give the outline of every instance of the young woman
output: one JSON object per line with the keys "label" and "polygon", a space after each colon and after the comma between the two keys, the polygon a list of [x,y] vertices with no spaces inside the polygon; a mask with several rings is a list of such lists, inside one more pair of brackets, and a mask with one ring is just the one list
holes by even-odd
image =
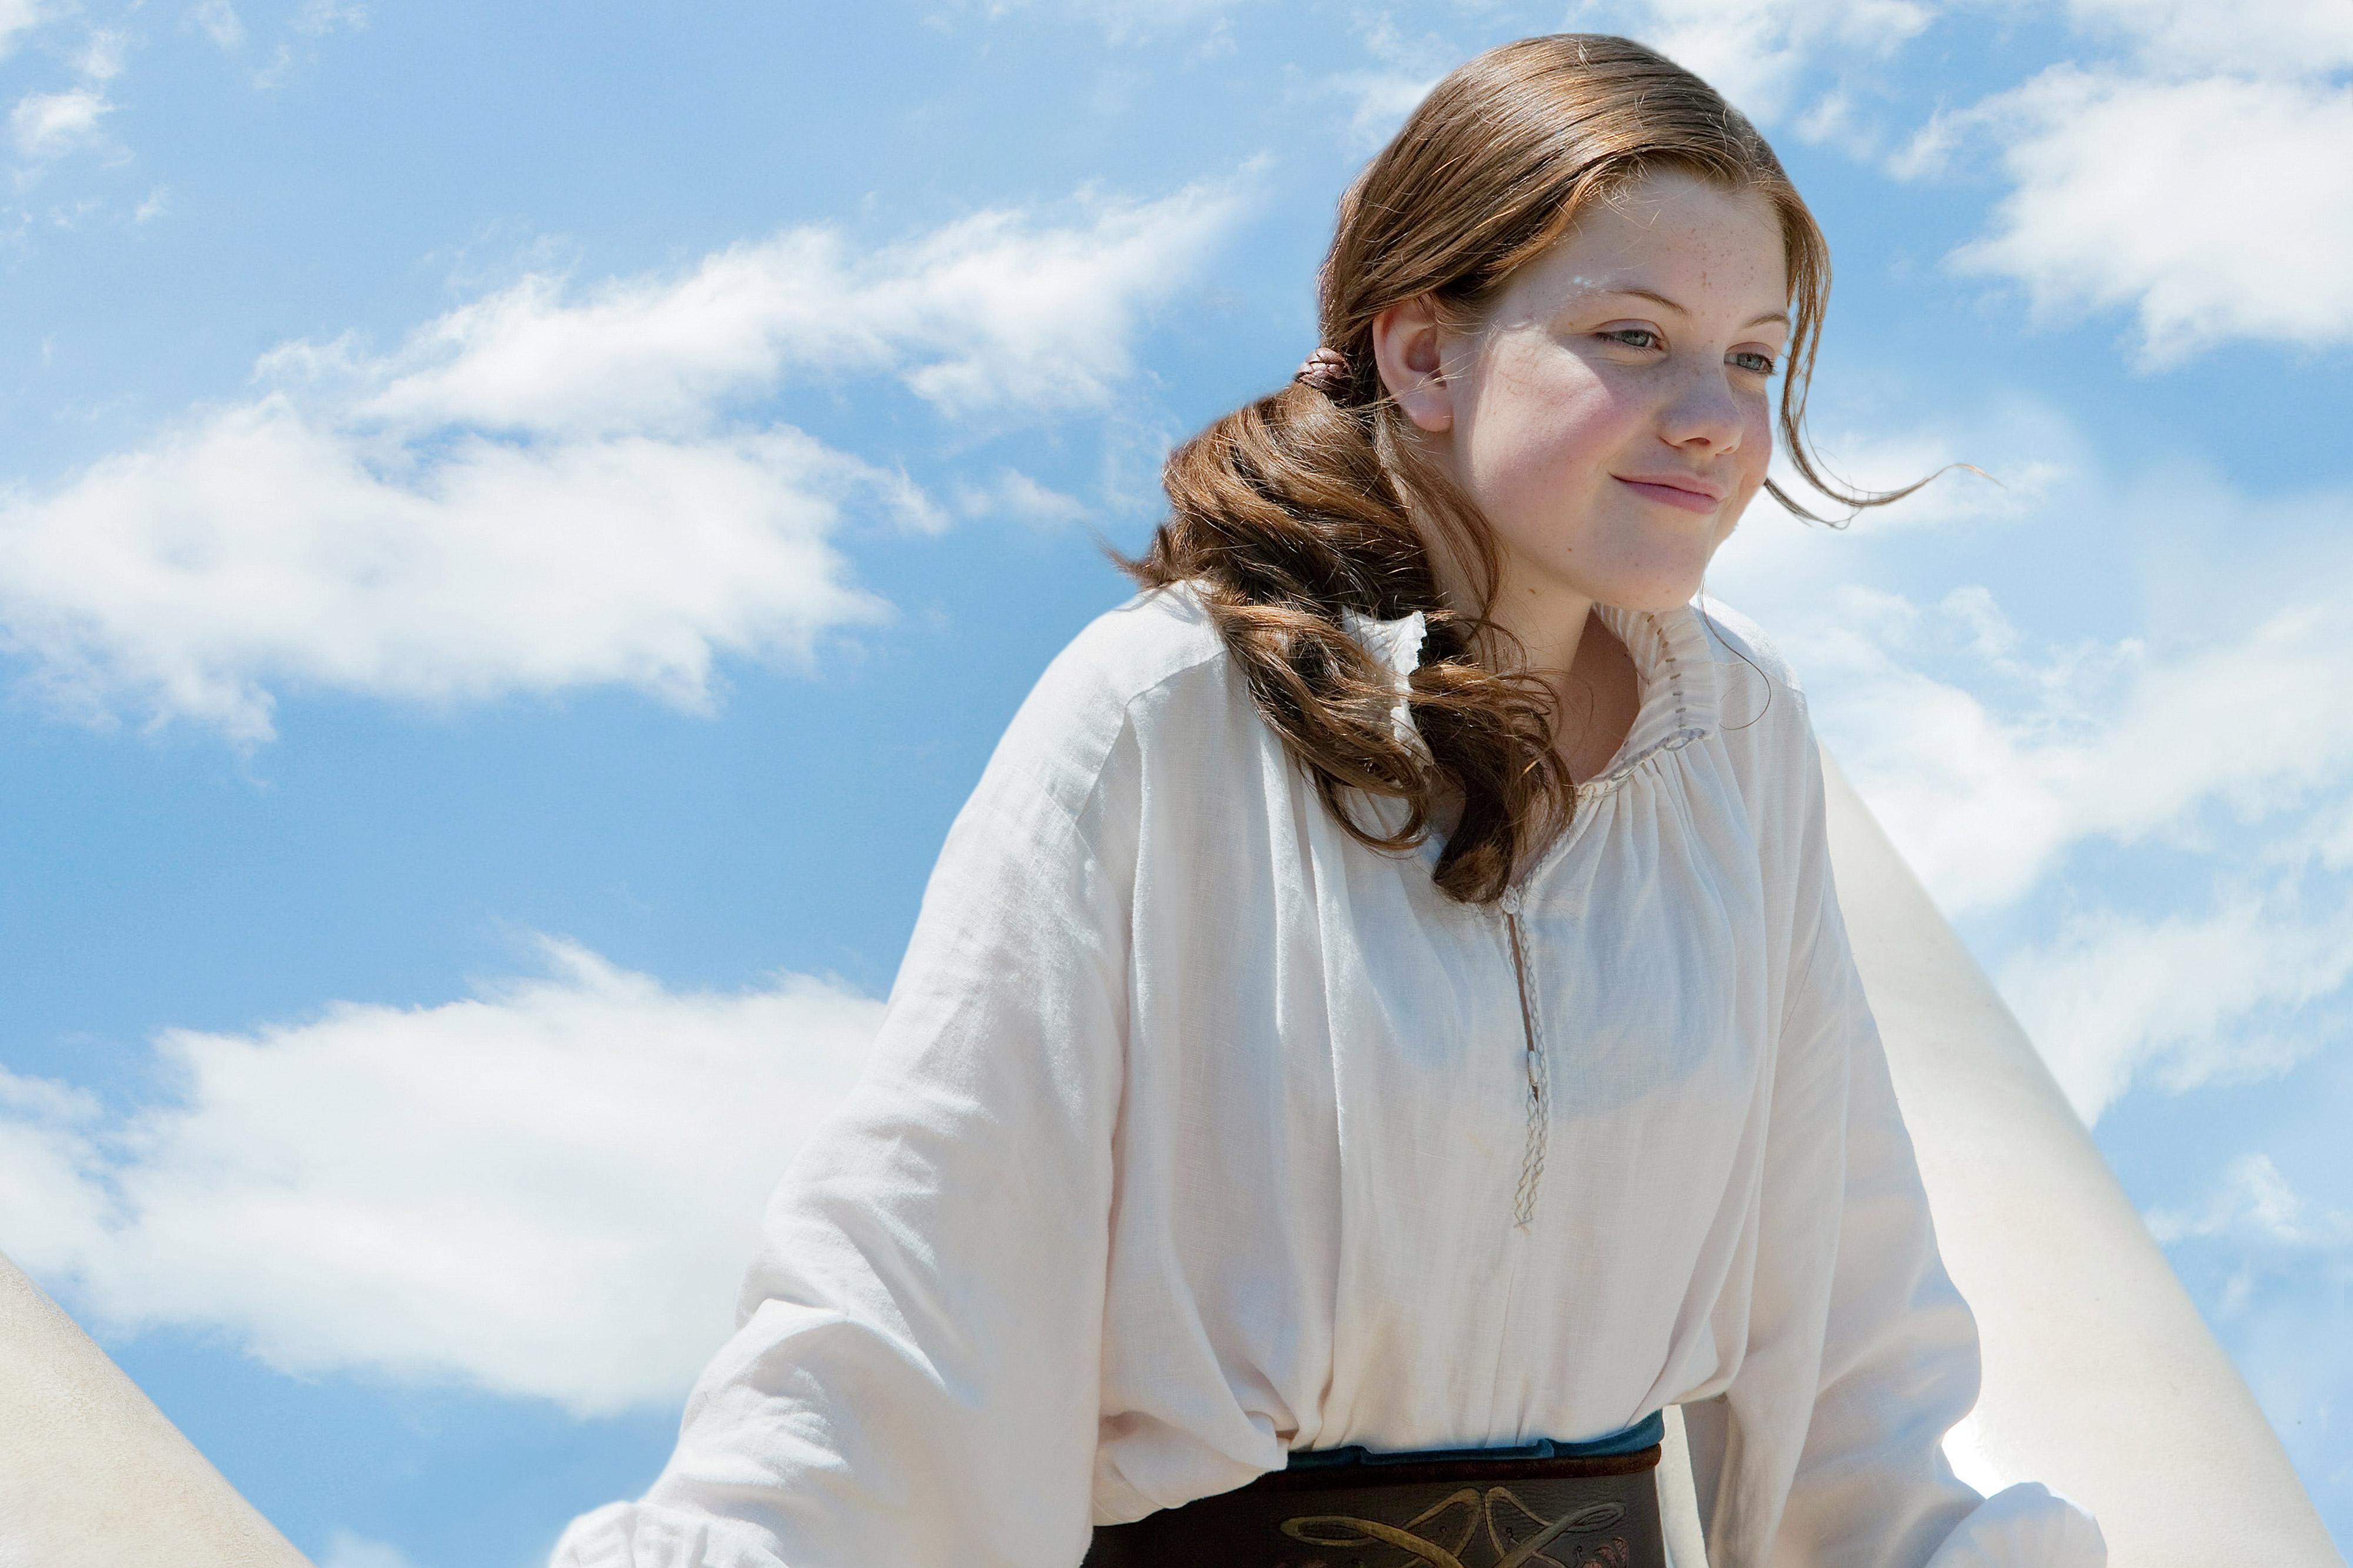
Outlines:
{"label": "young woman", "polygon": [[645,1500],[586,1515],[556,1552],[564,1565],[1329,1564],[1655,1563],[1658,1413],[1683,1407],[1712,1564],[2090,1568],[2105,1555],[2090,1520],[2032,1484],[1985,1499],[1953,1477],[1938,1444],[1978,1391],[1974,1321],[1947,1279],[1831,888],[1820,776],[1803,694],[1755,626],[1697,594],[1705,567],[1766,478],[1776,424],[1811,479],[1799,422],[1830,273],[1823,237],[1762,138],[1704,82],[1625,39],[1562,35],[1496,48],[1443,80],[1346,195],[1321,281],[1322,346],[1289,386],[1215,423],[1169,460],[1170,517],[1134,571],[1146,591],[1082,632],[1023,706],[943,848],[864,1082],[786,1176],[732,1339],[693,1392],[674,1458]]}

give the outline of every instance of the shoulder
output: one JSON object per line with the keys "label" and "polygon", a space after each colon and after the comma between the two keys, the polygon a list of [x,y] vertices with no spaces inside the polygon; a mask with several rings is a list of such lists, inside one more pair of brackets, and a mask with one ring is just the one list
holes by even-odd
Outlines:
{"label": "shoulder", "polygon": [[1091,621],[1050,663],[1039,682],[1039,689],[1131,707],[1171,682],[1225,661],[1224,643],[1192,585],[1181,583],[1166,588],[1144,591]]}
{"label": "shoulder", "polygon": [[1720,683],[1725,680],[1725,667],[1746,668],[1769,687],[1802,695],[1803,688],[1796,671],[1777,643],[1757,621],[1720,598],[1702,594],[1692,601],[1716,666]]}
{"label": "shoulder", "polygon": [[1820,778],[1818,744],[1805,687],[1788,658],[1755,619],[1720,600],[1704,595],[1693,601],[1692,609],[1711,653],[1718,709],[1715,744],[1726,761],[1757,832],[1770,845],[1790,847],[1809,841],[1808,823],[1820,809]]}
{"label": "shoulder", "polygon": [[1721,726],[1725,733],[1810,741],[1811,728],[1807,694],[1800,676],[1778,645],[1756,620],[1719,598],[1704,595],[1694,598],[1691,606],[1713,663]]}
{"label": "shoulder", "polygon": [[1101,792],[1106,775],[1134,758],[1145,739],[1179,742],[1172,731],[1219,729],[1234,717],[1234,671],[1222,639],[1191,587],[1181,584],[1142,592],[1088,623],[1050,663],[1015,716],[990,762],[990,773],[1017,773],[1039,785],[1074,817],[1083,816]]}

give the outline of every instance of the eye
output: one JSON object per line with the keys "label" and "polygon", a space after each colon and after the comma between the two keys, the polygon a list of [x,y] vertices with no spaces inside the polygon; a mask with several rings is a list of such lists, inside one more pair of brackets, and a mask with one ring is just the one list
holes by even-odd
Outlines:
{"label": "eye", "polygon": [[[1647,328],[1627,328],[1604,331],[1599,335],[1610,341],[1624,343],[1627,347],[1641,348],[1655,347],[1660,334]],[[1629,337],[1649,339],[1649,342],[1634,343],[1625,343]]]}
{"label": "eye", "polygon": [[1776,362],[1767,354],[1753,351],[1738,351],[1734,357],[1737,360],[1756,362],[1741,367],[1762,375],[1770,376],[1777,369]]}

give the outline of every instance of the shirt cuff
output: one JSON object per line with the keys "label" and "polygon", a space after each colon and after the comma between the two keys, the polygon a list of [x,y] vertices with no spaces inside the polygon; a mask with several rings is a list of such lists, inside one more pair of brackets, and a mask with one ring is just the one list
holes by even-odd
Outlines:
{"label": "shirt cuff", "polygon": [[1968,1515],[1931,1558],[1925,1568],[2105,1568],[2107,1553],[2104,1537],[2094,1519],[2075,1504],[2038,1483],[2021,1483],[2004,1488]]}

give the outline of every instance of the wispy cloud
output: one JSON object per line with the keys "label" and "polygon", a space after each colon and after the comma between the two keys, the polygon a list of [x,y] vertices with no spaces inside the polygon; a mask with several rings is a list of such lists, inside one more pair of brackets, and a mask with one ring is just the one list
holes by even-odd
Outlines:
{"label": "wispy cloud", "polygon": [[188,24],[201,30],[222,50],[233,53],[241,47],[247,37],[246,26],[231,0],[202,0],[188,15]]}
{"label": "wispy cloud", "polygon": [[1044,486],[1027,474],[1007,467],[984,483],[965,482],[956,491],[957,509],[969,517],[1003,517],[1039,528],[1082,522],[1092,511],[1083,501]]}
{"label": "wispy cloud", "polygon": [[122,74],[127,39],[121,32],[111,29],[100,29],[90,35],[75,62],[77,72],[87,81],[104,82]]}
{"label": "wispy cloud", "polygon": [[907,243],[862,253],[835,228],[805,227],[710,255],[684,278],[624,279],[575,297],[562,279],[536,276],[434,321],[387,359],[351,363],[343,345],[304,345],[278,357],[280,367],[353,372],[373,388],[358,405],[363,416],[397,425],[454,421],[486,427],[575,432],[674,426],[704,418],[723,400],[767,388],[784,368],[892,374],[950,416],[1027,416],[1100,406],[1134,371],[1133,345],[1145,312],[1188,282],[1250,207],[1249,173],[1240,180],[1199,184],[1154,202],[1082,198],[1072,222],[1008,209],[985,210]]}
{"label": "wispy cloud", "polygon": [[2204,1204],[2187,1209],[2155,1209],[2146,1216],[2151,1232],[2160,1243],[2168,1245],[2186,1239],[2225,1238],[2267,1246],[2302,1248],[2353,1247],[2353,1212],[2316,1211],[2291,1185],[2270,1156],[2255,1152],[2234,1158]]}
{"label": "wispy cloud", "polygon": [[1350,139],[1359,149],[1371,150],[1385,142],[1449,68],[1461,62],[1461,49],[1451,41],[1434,33],[1408,37],[1386,15],[1363,20],[1358,32],[1369,63],[1332,73],[1321,80],[1317,89],[1348,104]]}
{"label": "wispy cloud", "polygon": [[339,1003],[314,1019],[235,1035],[170,1031],[155,1041],[160,1102],[116,1121],[77,1089],[0,1075],[0,1171],[13,1197],[0,1247],[112,1331],[174,1324],[227,1331],[269,1364],[291,1372],[351,1371],[468,1382],[501,1394],[551,1400],[581,1415],[674,1401],[731,1325],[735,1286],[756,1242],[761,1208],[794,1148],[855,1078],[881,1005],[832,984],[793,974],[741,993],[679,993],[565,942],[546,942],[547,976],[501,983],[470,999],[416,1009]]}
{"label": "wispy cloud", "polygon": [[1931,25],[1939,8],[1918,0],[1642,0],[1641,5],[1616,7],[1631,14],[1636,36],[1709,81],[1748,115],[1766,121],[1780,120],[1793,110],[1808,76],[1827,65],[1850,62],[1859,56],[1883,60]]}
{"label": "wispy cloud", "polygon": [[[114,151],[105,123],[117,109],[107,86],[122,73],[127,39],[120,30],[98,26],[86,33],[79,47],[68,55],[73,82],[69,86],[22,93],[9,108],[6,132],[16,160],[16,183],[20,190],[38,181],[47,166],[77,153]],[[8,53],[12,34],[52,19],[46,8],[0,0],[0,57]],[[87,195],[58,210],[55,219],[71,227],[72,216],[98,203]]]}
{"label": "wispy cloud", "polygon": [[9,131],[17,154],[35,163],[52,160],[97,142],[100,138],[100,122],[112,108],[102,91],[93,87],[76,87],[57,91],[26,93],[16,102],[9,113]]}
{"label": "wispy cloud", "polygon": [[[1815,721],[1907,858],[1948,910],[1960,915],[2009,906],[2029,894],[2088,840],[2118,845],[2179,841],[2207,812],[2290,826],[2297,814],[2353,793],[2353,728],[2326,721],[2353,681],[2353,632],[2335,606],[2353,586],[2353,552],[2328,546],[2353,515],[2353,494],[2337,486],[2298,494],[2249,495],[2200,470],[2115,472],[2062,411],[2023,402],[1949,414],[1934,431],[1829,429],[1820,440],[1840,477],[1870,488],[1911,481],[1955,460],[1974,460],[2002,483],[1955,469],[1896,506],[1863,514],[1844,531],[1797,525],[1765,501],[1754,506],[1710,574],[1710,588],[1758,617],[1791,652],[1815,695]],[[2073,614],[2057,637],[2019,623],[2004,596],[2026,595],[2051,607],[2041,581],[2053,572],[2092,584],[2073,597],[2098,626],[2138,620],[2139,628],[2091,634]],[[2135,542],[2121,563],[2096,542],[2121,537]],[[1924,578],[1914,563],[1930,547],[1941,560]]]}
{"label": "wispy cloud", "polygon": [[[1936,437],[1832,430],[1823,440],[1842,476],[1872,487],[1915,478],[1965,454],[2011,482],[2001,488],[1955,471],[1887,513],[1866,513],[1846,532],[1796,527],[1767,507],[1746,521],[1711,579],[1788,647],[1808,685],[1817,725],[1911,864],[1950,913],[2031,920],[2002,964],[2002,988],[2087,1121],[2143,1082],[2167,1092],[2277,1077],[2317,1048],[2353,972],[2353,729],[2335,720],[2353,682],[2353,634],[2337,606],[2353,586],[2353,552],[2337,546],[2353,499],[2340,488],[2271,496],[2247,495],[2199,468],[2115,473],[2063,415],[2022,405],[1988,414],[1957,410]],[[2122,852],[2137,869],[2117,884],[2081,868]],[[2054,637],[2014,617],[2013,600],[2064,624]],[[2121,563],[2092,542],[2122,535],[2133,543]],[[1951,586],[1957,560],[1992,575]],[[2052,595],[2048,582],[2091,584]]]}
{"label": "wispy cloud", "polygon": [[629,685],[691,710],[710,705],[713,661],[723,654],[807,665],[822,633],[883,616],[885,606],[856,586],[833,539],[848,505],[898,502],[904,482],[787,428],[668,440],[626,436],[528,446],[455,433],[435,447],[373,441],[279,395],[225,412],[142,451],[99,463],[51,498],[0,503],[0,613],[8,647],[34,666],[27,684],[63,710],[101,720],[121,705],[212,725],[240,741],[269,739],[277,688],[291,685],[439,703],[592,684]]}
{"label": "wispy cloud", "polygon": [[2353,341],[2353,83],[2215,76],[2185,80],[2147,79],[2062,66],[1975,108],[1974,118],[1998,138],[2012,189],[1996,206],[1989,233],[1955,252],[1950,262],[1962,274],[2013,279],[2043,320],[2072,319],[2085,311],[2127,310],[2137,318],[2139,363],[2155,370],[2234,338],[2300,346]]}
{"label": "wispy cloud", "polygon": [[1248,5],[1250,0],[944,0],[943,9],[948,13],[976,13],[990,22],[1028,13],[1082,22],[1099,30],[1105,41],[1116,46],[1159,38],[1179,29],[1221,27],[1227,15]]}
{"label": "wispy cloud", "polygon": [[342,0],[303,0],[290,23],[296,32],[317,37],[340,29],[358,30],[368,26],[369,15],[366,5]]}
{"label": "wispy cloud", "polygon": [[2353,236],[2353,5],[2268,0],[2227,9],[2188,0],[2072,0],[2066,16],[2085,48],[2017,86],[1956,109],[1940,105],[1885,164],[1900,179],[1932,177],[1981,159],[1998,168],[2010,189],[1993,206],[1987,232],[1948,258],[1957,273],[2014,281],[2045,321],[2116,310],[2137,319],[2136,356],[2143,369],[2163,369],[2225,341],[2250,340],[2294,345],[2353,341],[2353,281],[2341,263]]}
{"label": "wispy cloud", "polygon": [[691,709],[710,705],[714,661],[733,656],[807,664],[822,635],[882,616],[834,542],[848,515],[860,509],[933,529],[946,514],[894,469],[831,448],[759,415],[790,374],[893,376],[951,418],[1003,422],[1102,406],[1135,374],[1132,347],[1149,309],[1191,275],[1246,210],[1240,184],[1142,203],[1082,198],[1075,222],[986,211],[905,244],[862,254],[833,229],[802,229],[717,253],[683,275],[629,279],[579,291],[561,277],[533,276],[426,324],[391,353],[372,355],[350,341],[288,345],[265,357],[258,373],[272,390],[248,402],[199,411],[151,445],[100,461],[46,492],[0,495],[0,643],[28,663],[30,686],[70,712],[195,720],[248,742],[269,738],[279,689],[310,688],[439,703],[594,684],[628,685]]}
{"label": "wispy cloud", "polygon": [[321,1560],[319,1568],[414,1568],[409,1559],[392,1545],[359,1536],[346,1530],[337,1530],[330,1539],[326,1553]]}
{"label": "wispy cloud", "polygon": [[[2346,1443],[2353,1425],[2353,1339],[2345,1332],[2347,1304],[2353,1300],[2353,1214],[2341,1206],[2342,1184],[2320,1190],[2334,1195],[2319,1202],[2298,1187],[2269,1153],[2250,1151],[2231,1160],[2205,1200],[2148,1214],[2149,1224],[2248,1382],[2325,1518],[2341,1521],[2353,1505],[2353,1463],[2348,1462]],[[2353,1087],[2339,1074],[2338,1093]]]}
{"label": "wispy cloud", "polygon": [[[2353,777],[2353,731],[2311,721],[2353,682],[2353,639],[2328,595],[2317,589],[2251,626],[2221,631],[2205,646],[2158,658],[2135,638],[2049,646],[2022,635],[1982,587],[1962,587],[1928,607],[1897,595],[1852,586],[1840,591],[1803,637],[1822,684],[1835,689],[1822,718],[1841,758],[1914,865],[1949,909],[1960,913],[2004,905],[2025,894],[2077,843],[2094,837],[2128,845],[2181,826],[2200,809],[2221,805],[2249,817],[2312,799]],[[1966,681],[1926,668],[1947,658],[1966,661],[1977,673]]]}
{"label": "wispy cloud", "polygon": [[2295,879],[2265,889],[2227,889],[2214,909],[2199,915],[2136,916],[2106,910],[2067,920],[2055,940],[2014,956],[2001,974],[2001,989],[2086,1123],[2095,1121],[2135,1081],[2147,1078],[2168,1092],[2276,1078],[2320,1048],[2323,1034],[2311,1005],[2343,993],[2353,979],[2353,904],[2331,893],[2313,909]]}
{"label": "wispy cloud", "polygon": [[[338,31],[358,31],[367,26],[370,16],[365,5],[336,0],[303,0],[283,25],[291,37],[277,43],[266,61],[251,71],[249,79],[257,91],[274,91],[318,58],[317,42]],[[225,50],[235,53],[245,39],[245,27],[227,0],[206,0],[197,14],[199,21]]]}
{"label": "wispy cloud", "polygon": [[2337,0],[2253,0],[2222,7],[2203,0],[2069,0],[2066,9],[2073,28],[2086,38],[2117,47],[2146,70],[2188,79],[2220,73],[2283,78],[2324,74],[2353,65],[2353,6]]}
{"label": "wispy cloud", "polygon": [[0,0],[0,58],[4,58],[12,50],[18,37],[27,32],[43,19],[46,8],[41,0]]}

